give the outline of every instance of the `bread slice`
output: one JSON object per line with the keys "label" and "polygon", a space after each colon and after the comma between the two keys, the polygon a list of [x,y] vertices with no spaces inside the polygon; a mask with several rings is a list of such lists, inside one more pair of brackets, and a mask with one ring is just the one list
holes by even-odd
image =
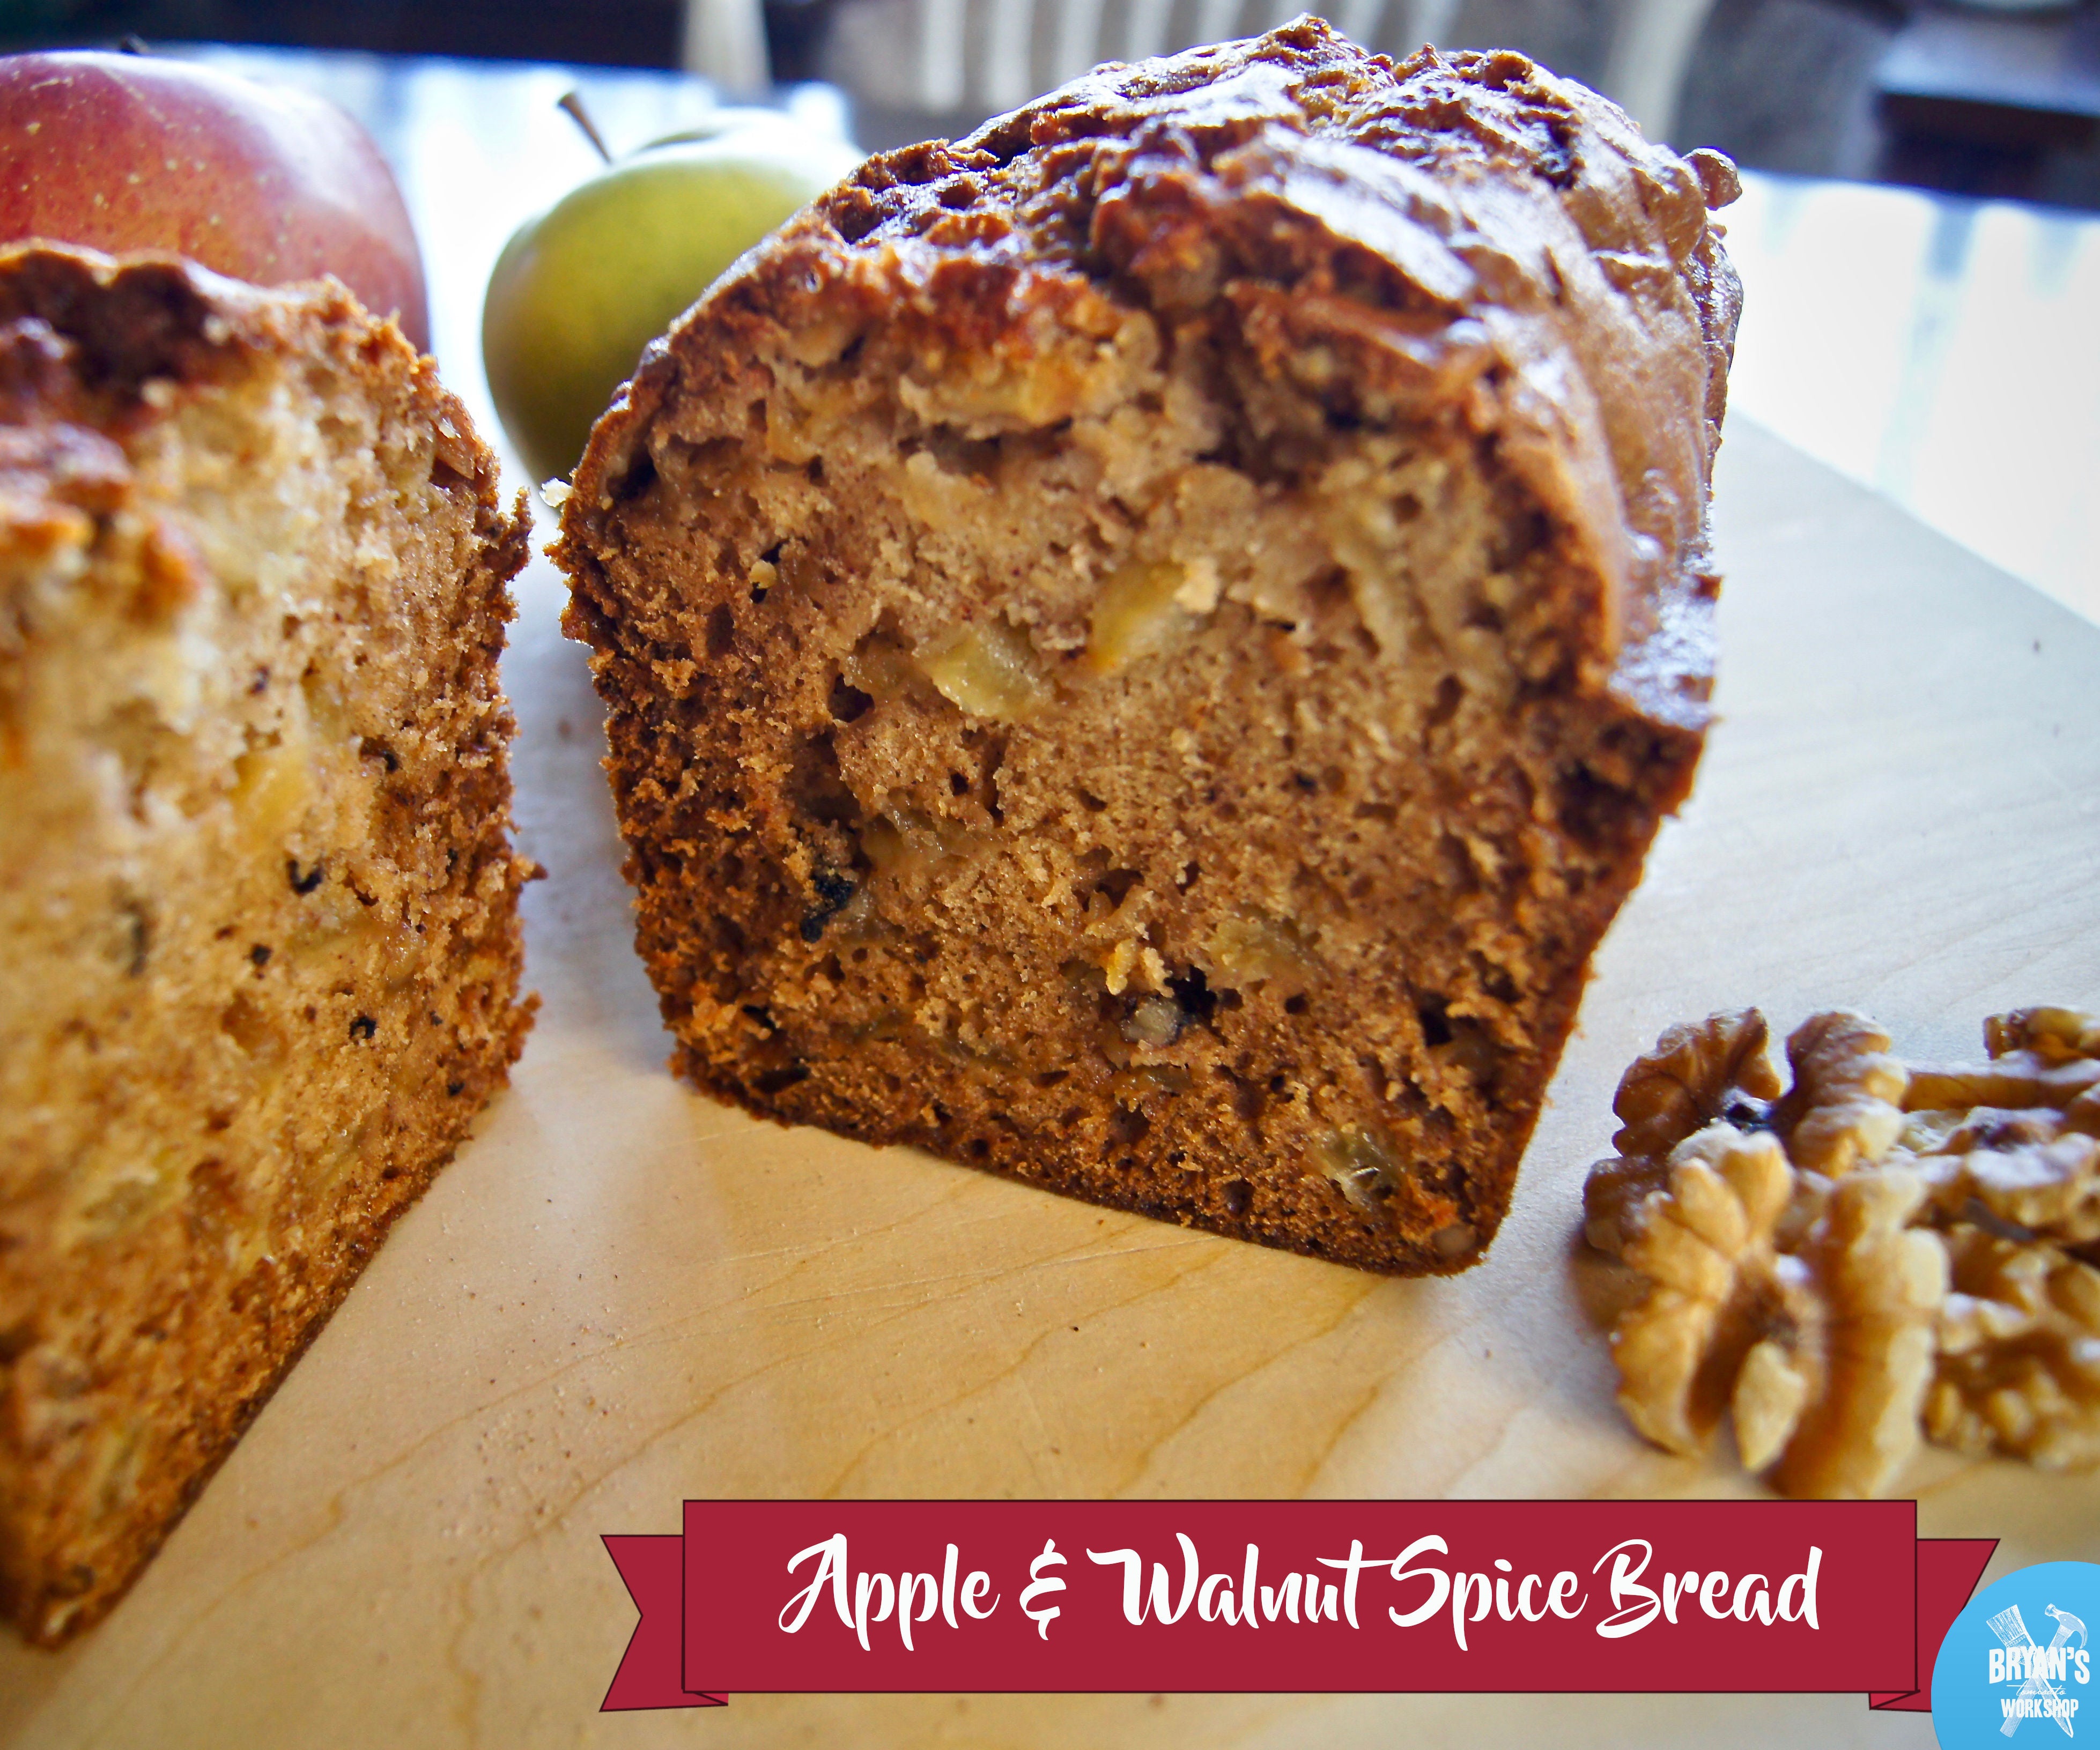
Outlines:
{"label": "bread slice", "polygon": [[166,261],[21,246],[0,252],[0,1604],[33,1639],[55,1643],[102,1614],[121,1593],[505,1074],[527,1028],[516,897],[527,871],[509,845],[508,713],[496,671],[527,524],[498,509],[496,462],[426,359],[336,287],[268,293]]}
{"label": "bread slice", "polygon": [[749,256],[655,346],[595,432],[563,514],[571,630],[593,645],[644,957],[688,1078],[757,1112],[936,1153],[1084,1198],[1383,1272],[1449,1272],[1476,1261],[1494,1234],[1599,937],[1632,886],[1657,821],[1688,792],[1707,720],[1714,597],[1704,517],[1738,297],[1707,210],[1733,192],[1726,161],[1654,148],[1611,105],[1512,55],[1418,55],[1396,68],[1305,20],[1260,39],[1097,73],[968,137],[879,156]]}

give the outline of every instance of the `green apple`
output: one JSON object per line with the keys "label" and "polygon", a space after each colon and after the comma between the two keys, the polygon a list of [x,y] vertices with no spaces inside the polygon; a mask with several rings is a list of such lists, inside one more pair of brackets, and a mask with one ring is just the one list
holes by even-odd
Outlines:
{"label": "green apple", "polygon": [[844,142],[814,132],[774,112],[729,112],[713,128],[659,143],[609,165],[516,231],[497,260],[485,298],[482,336],[488,379],[505,430],[537,480],[567,474],[580,456],[592,427],[651,339],[662,333],[739,256],[856,166],[862,154]]}

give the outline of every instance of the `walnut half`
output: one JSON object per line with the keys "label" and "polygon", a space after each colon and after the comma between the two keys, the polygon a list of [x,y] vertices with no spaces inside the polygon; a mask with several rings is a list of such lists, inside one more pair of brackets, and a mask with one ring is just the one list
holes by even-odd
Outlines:
{"label": "walnut half", "polygon": [[1610,1338],[1621,1377],[1618,1400],[1637,1429],[1657,1444],[1686,1455],[1703,1451],[1725,1408],[1741,1360],[1765,1333],[1777,1296],[1771,1233],[1790,1194],[1792,1175],[1776,1138],[1715,1123],[1678,1145],[1668,1164],[1666,1184],[1645,1199],[1625,1245],[1625,1259],[1651,1281],[1647,1296],[1619,1318]]}
{"label": "walnut half", "polygon": [[[1921,1444],[1920,1412],[1934,1376],[1935,1324],[1948,1286],[1947,1257],[1935,1235],[1908,1227],[1925,1201],[1925,1188],[1916,1175],[1899,1168],[1855,1171],[1836,1181],[1799,1254],[1780,1260],[1789,1292],[1785,1328],[1758,1347],[1774,1351],[1765,1365],[1754,1351],[1737,1383],[1734,1408],[1745,1466],[1757,1471],[1776,1456],[1771,1480],[1783,1494],[1829,1498],[1871,1498],[1891,1487]],[[1798,1398],[1799,1417],[1788,1426],[1782,1409]]]}
{"label": "walnut half", "polygon": [[1789,1037],[1787,1051],[1794,1082],[1771,1116],[1794,1166],[1835,1178],[1861,1162],[1877,1162],[1887,1153],[1903,1126],[1902,1104],[1910,1075],[1903,1065],[1887,1053],[1890,1038],[1875,1023],[1855,1012],[1839,1011],[1813,1015]]}
{"label": "walnut half", "polygon": [[1930,1186],[1936,1212],[1948,1220],[1978,1223],[2013,1239],[2044,1239],[2078,1245],[2100,1240],[2100,1140],[2076,1132],[2036,1138],[2017,1131],[2004,1144],[1926,1155],[1919,1162]]}
{"label": "walnut half", "polygon": [[1780,1093],[1780,1084],[1766,1055],[1768,1027],[1760,1011],[1752,1009],[1716,1013],[1699,1024],[1682,1024],[1665,1029],[1652,1051],[1636,1059],[1621,1080],[1612,1107],[1622,1126],[1614,1136],[1613,1145],[1621,1155],[1662,1157],[1692,1134],[1724,1117],[1740,1126],[1745,1117],[1762,1118],[1767,1104]]}
{"label": "walnut half", "polygon": [[2100,1136],[2100,1018],[2069,1009],[2037,1007],[1992,1016],[1985,1022],[1984,1038],[1990,1060],[1984,1065],[1935,1065],[1914,1068],[1905,1104],[1912,1112],[1960,1113],[1981,1108],[2049,1113],[2055,1129]]}
{"label": "walnut half", "polygon": [[1622,1125],[1612,1139],[1618,1155],[1593,1167],[1586,1190],[1586,1232],[1591,1245],[1617,1255],[1630,1236],[1630,1222],[1635,1208],[1666,1182],[1670,1154],[1680,1143],[1719,1118],[1749,1126],[1760,1122],[1781,1087],[1766,1054],[1768,1031],[1763,1016],[1754,1008],[1711,1015],[1702,1023],[1674,1025],[1661,1034],[1654,1049],[1636,1059],[1621,1079],[1612,1106]]}
{"label": "walnut half", "polygon": [[1636,1427],[1657,1444],[1682,1453],[1701,1451],[1725,1408],[1731,1412],[1745,1468],[1767,1470],[1782,1492],[1833,1497],[1873,1497],[1892,1483],[1919,1444],[1921,1405],[1933,1380],[1935,1320],[1946,1292],[1946,1258],[1934,1236],[1906,1228],[1926,1197],[1922,1183],[1904,1170],[1861,1171],[1836,1181],[1798,1254],[1777,1251],[1774,1241],[1794,1192],[1794,1176],[1776,1136],[1715,1124],[1679,1146],[1671,1157],[1667,1187],[1648,1200],[1626,1247],[1626,1260],[1652,1281],[1648,1295],[1620,1320],[1612,1338],[1622,1382],[1618,1398]]}
{"label": "walnut half", "polygon": [[1954,1285],[1940,1320],[1937,1373],[1925,1410],[1926,1429],[1934,1441],[1971,1452],[1998,1451],[2050,1469],[2088,1468],[2100,1460],[2100,1272],[2047,1243],[2014,1241],[1970,1226],[1957,1226],[1946,1236]]}
{"label": "walnut half", "polygon": [[[1705,1124],[1723,1118],[1741,1128],[1771,1130],[1780,1136],[1791,1166],[1825,1180],[1886,1157],[1905,1126],[1902,1106],[1909,1072],[1887,1052],[1890,1039],[1872,1020],[1847,1011],[1813,1015],[1790,1035],[1786,1047],[1793,1082],[1785,1092],[1766,1056],[1767,1025],[1758,1009],[1714,1013],[1702,1022],[1672,1027],[1627,1069],[1613,1102],[1622,1126],[1612,1139],[1618,1154],[1593,1166],[1585,1190],[1586,1236],[1594,1248],[1618,1255],[1630,1236],[1630,1223],[1645,1198],[1664,1184],[1669,1151]],[[1789,1218],[1791,1238],[1806,1231],[1815,1209]]]}

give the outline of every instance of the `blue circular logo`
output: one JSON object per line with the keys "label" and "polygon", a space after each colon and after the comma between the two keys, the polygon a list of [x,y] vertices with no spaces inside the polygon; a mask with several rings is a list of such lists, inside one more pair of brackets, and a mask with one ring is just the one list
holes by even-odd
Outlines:
{"label": "blue circular logo", "polygon": [[2089,1630],[2100,1636],[2100,1566],[2063,1560],[2027,1567],[1993,1583],[1971,1599],[1954,1621],[1939,1651],[1931,1678],[1932,1717],[1941,1750],[1981,1750],[2056,1743],[2084,1736],[2100,1744],[2100,1707],[2088,1706],[2100,1645],[2089,1646]]}

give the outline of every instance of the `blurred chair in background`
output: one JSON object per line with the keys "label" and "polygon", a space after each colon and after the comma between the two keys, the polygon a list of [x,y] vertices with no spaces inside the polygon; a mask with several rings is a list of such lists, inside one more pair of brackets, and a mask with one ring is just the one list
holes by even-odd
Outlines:
{"label": "blurred chair in background", "polygon": [[[1976,196],[2012,196],[2100,210],[2100,0],[1305,0],[1367,48],[1402,57],[1427,41],[1447,47],[1513,47],[1618,99],[1652,135],[1679,147],[1716,145],[1746,166],[1807,175],[1889,181]],[[933,135],[954,136],[1110,59],[1131,60],[1260,31],[1295,14],[1302,0],[595,0],[587,7],[546,0],[0,0],[0,48],[111,44],[132,33],[157,44],[232,43],[629,68],[687,68],[732,95],[825,79],[851,94],[858,139],[875,149]]]}
{"label": "blurred chair in background", "polygon": [[684,0],[680,59],[684,70],[708,78],[725,92],[740,95],[761,91],[772,84],[774,75],[769,56],[767,11],[759,0]]}
{"label": "blurred chair in background", "polygon": [[[777,36],[791,14],[824,24],[811,73],[840,85],[854,95],[862,143],[878,148],[940,133],[953,136],[1110,60],[1134,60],[1266,30],[1308,9],[1298,0],[813,0],[765,8],[757,0],[686,0],[686,65],[735,90],[762,83],[767,11]],[[1654,138],[1669,138],[1685,69],[1712,0],[1333,0],[1324,10],[1330,23],[1364,47],[1401,58],[1424,43],[1513,44],[1617,98]]]}

